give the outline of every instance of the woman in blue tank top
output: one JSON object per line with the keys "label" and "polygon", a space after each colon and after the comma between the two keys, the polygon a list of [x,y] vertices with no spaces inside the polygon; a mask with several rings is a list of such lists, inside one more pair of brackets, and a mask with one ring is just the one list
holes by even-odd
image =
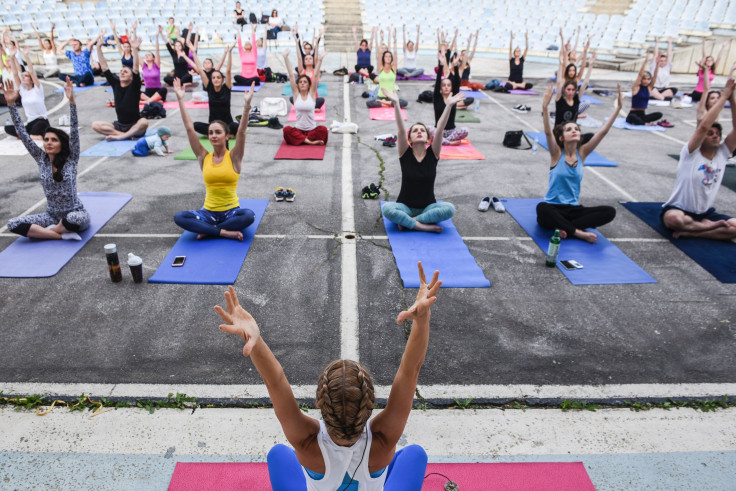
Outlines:
{"label": "woman in blue tank top", "polygon": [[583,167],[585,158],[592,153],[613,125],[615,118],[622,106],[622,96],[619,84],[616,109],[604,126],[585,144],[581,146],[581,130],[575,121],[569,121],[551,128],[548,106],[552,98],[554,85],[549,83],[543,101],[542,111],[544,127],[550,154],[549,186],[544,201],[537,206],[537,223],[545,229],[559,229],[561,238],[574,237],[594,244],[597,238],[596,234],[585,229],[596,228],[612,221],[615,216],[615,209],[609,206],[583,207],[579,202],[580,188],[583,175]]}
{"label": "woman in blue tank top", "polygon": [[645,112],[648,106],[648,102],[650,98],[650,92],[653,88],[658,74],[659,66],[655,63],[655,68],[654,75],[644,69],[649,65],[649,51],[647,50],[644,62],[641,67],[632,88],[632,98],[631,109],[626,118],[626,122],[633,125],[652,125],[663,116],[661,112],[654,112],[647,114]]}

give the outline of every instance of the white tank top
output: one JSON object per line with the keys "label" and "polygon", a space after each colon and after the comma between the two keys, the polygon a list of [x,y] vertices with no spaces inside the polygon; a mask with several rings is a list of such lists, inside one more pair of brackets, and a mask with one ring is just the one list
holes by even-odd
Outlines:
{"label": "white tank top", "polygon": [[308,491],[335,491],[341,487],[346,473],[357,483],[359,491],[382,491],[386,479],[387,469],[382,472],[381,476],[374,478],[370,476],[368,464],[372,438],[369,421],[359,439],[350,447],[340,446],[333,442],[326,429],[324,421],[320,419],[320,431],[318,435],[318,442],[325,464],[325,474],[321,479],[315,480],[302,468],[307,484]]}
{"label": "white tank top", "polygon": [[404,49],[404,67],[408,69],[416,69],[416,61],[417,53],[416,48],[412,51]]}
{"label": "white tank top", "polygon": [[49,68],[58,68],[58,64],[57,55],[52,51],[48,52],[43,52],[43,59],[46,67]]}
{"label": "white tank top", "polygon": [[22,84],[19,90],[21,96],[23,108],[28,122],[32,121],[39,118],[47,119],[47,111],[44,100],[44,93],[42,88],[34,86],[30,89],[25,89]]}
{"label": "white tank top", "polygon": [[315,118],[314,114],[316,106],[315,101],[309,93],[305,101],[298,92],[294,96],[294,101],[293,103],[296,114],[296,120],[295,127],[300,130],[305,131],[312,131],[316,126]]}

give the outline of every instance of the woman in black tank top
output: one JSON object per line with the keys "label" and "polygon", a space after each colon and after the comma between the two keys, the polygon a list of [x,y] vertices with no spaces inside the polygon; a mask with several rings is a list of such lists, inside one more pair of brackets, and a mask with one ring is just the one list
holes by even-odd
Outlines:
{"label": "woman in black tank top", "polygon": [[524,82],[523,77],[523,68],[528,50],[528,31],[525,35],[525,49],[523,54],[518,46],[515,50],[513,47],[514,36],[512,30],[510,34],[509,55],[510,70],[508,80],[505,85],[506,90],[510,90],[514,89],[521,90],[528,90],[532,88],[533,84]]}
{"label": "woman in black tank top", "polygon": [[[444,229],[436,224],[454,216],[455,209],[453,205],[447,202],[437,203],[434,194],[434,184],[443,138],[434,138],[429,147],[429,131],[424,123],[415,123],[409,129],[408,137],[405,129],[397,95],[392,92],[387,92],[382,89],[384,96],[393,102],[397,127],[397,146],[402,173],[401,188],[396,202],[385,203],[382,209],[383,216],[398,226],[400,230],[414,230],[439,233]],[[445,108],[437,123],[435,135],[442,135],[452,109],[463,97],[462,93],[449,96],[445,101]]]}

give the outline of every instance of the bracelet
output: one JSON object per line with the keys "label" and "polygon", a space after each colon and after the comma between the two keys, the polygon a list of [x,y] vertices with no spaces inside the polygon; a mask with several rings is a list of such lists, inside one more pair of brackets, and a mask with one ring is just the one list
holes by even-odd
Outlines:
{"label": "bracelet", "polygon": [[245,108],[243,109],[251,109],[252,107],[253,106],[247,105],[243,107]]}

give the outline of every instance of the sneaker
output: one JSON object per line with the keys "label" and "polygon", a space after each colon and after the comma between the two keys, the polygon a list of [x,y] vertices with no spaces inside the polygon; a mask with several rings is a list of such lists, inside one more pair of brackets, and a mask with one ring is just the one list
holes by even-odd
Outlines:
{"label": "sneaker", "polygon": [[513,110],[517,112],[523,113],[527,113],[528,111],[527,106],[520,104],[516,106],[514,106]]}
{"label": "sneaker", "polygon": [[667,120],[662,120],[657,123],[657,124],[662,127],[667,128],[671,128],[675,126]]}
{"label": "sneaker", "polygon": [[492,197],[492,203],[493,207],[496,212],[501,213],[505,212],[505,208],[501,201],[496,197]]}
{"label": "sneaker", "polygon": [[383,141],[382,145],[388,147],[397,147],[396,138],[392,137],[389,138],[387,138]]}
{"label": "sneaker", "polygon": [[278,118],[278,117],[274,116],[269,119],[266,126],[272,129],[282,129],[283,127]]}
{"label": "sneaker", "polygon": [[295,192],[292,188],[287,188],[285,192],[285,200],[288,202],[294,202],[296,193]]}
{"label": "sneaker", "polygon": [[377,199],[380,195],[380,189],[373,183],[371,183],[369,187],[369,197],[372,199]]}
{"label": "sneaker", "polygon": [[282,187],[277,187],[274,193],[275,199],[278,202],[283,201],[286,197],[286,190]]}
{"label": "sneaker", "polygon": [[259,114],[260,112],[259,107],[257,106],[253,106],[251,109],[250,113],[253,114]]}
{"label": "sneaker", "polygon": [[489,210],[491,202],[491,198],[489,197],[484,197],[481,201],[478,206],[478,210],[482,212],[485,212]]}

